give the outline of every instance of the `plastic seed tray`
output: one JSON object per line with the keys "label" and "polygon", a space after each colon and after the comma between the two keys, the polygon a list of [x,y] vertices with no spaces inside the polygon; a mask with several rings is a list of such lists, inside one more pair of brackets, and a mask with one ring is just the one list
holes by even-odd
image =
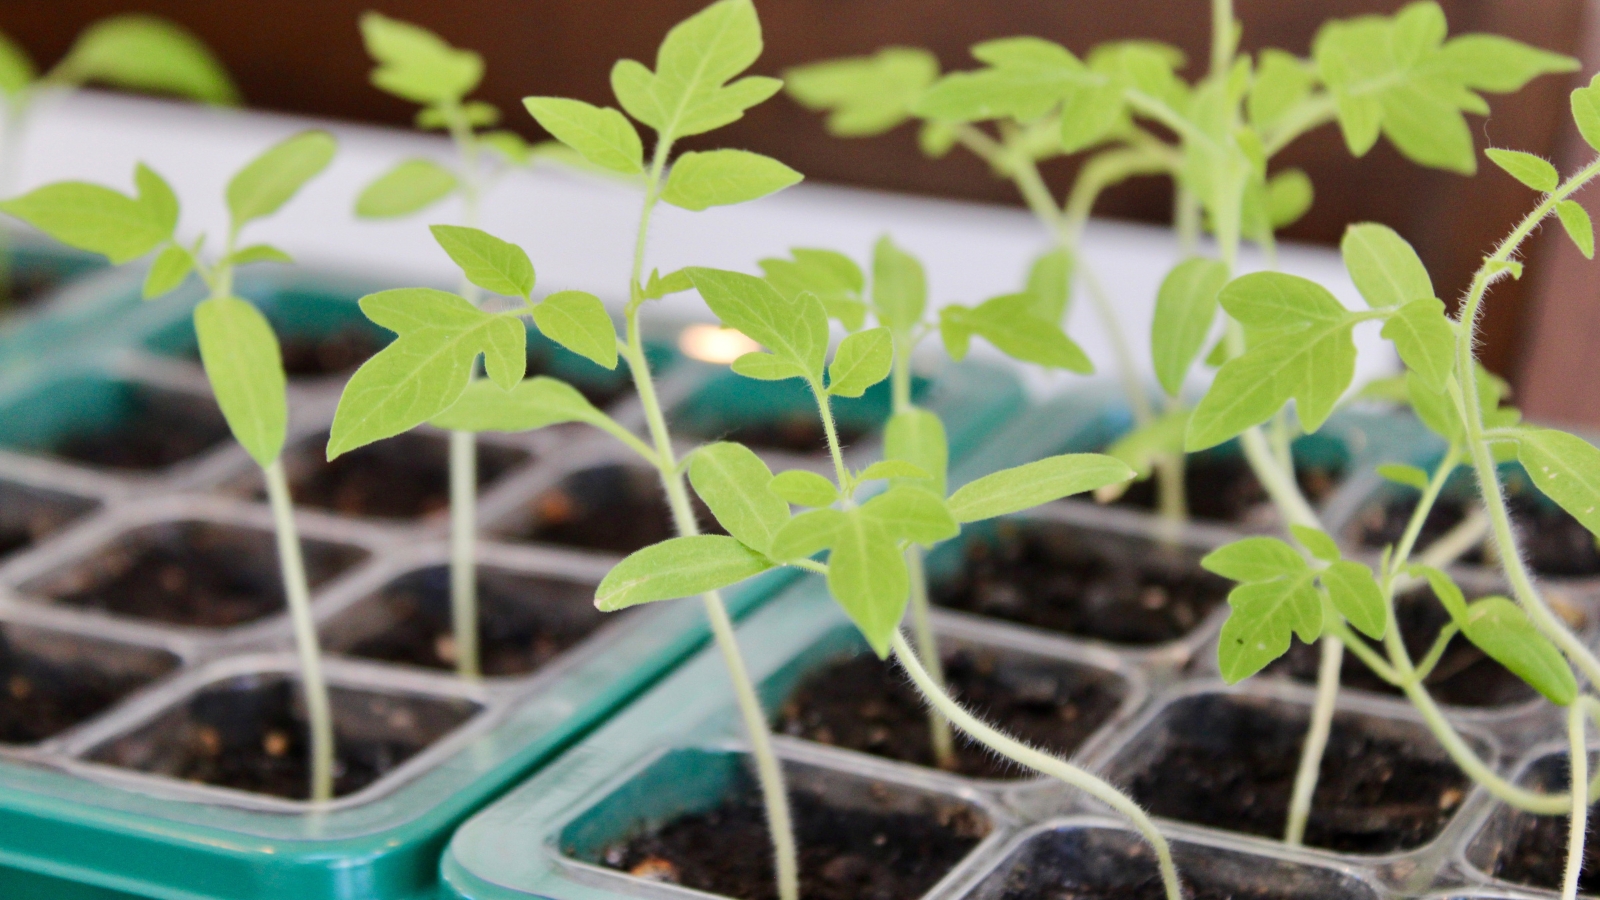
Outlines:
{"label": "plastic seed tray", "polygon": [[[304,799],[306,728],[268,514],[255,465],[231,441],[199,368],[189,316],[196,293],[128,307],[126,313],[63,345],[0,389],[0,765],[0,887],[9,895],[249,898],[433,896],[442,846],[458,822],[560,751],[707,641],[699,605],[661,604],[609,617],[592,609],[592,588],[621,554],[667,536],[660,489],[607,439],[567,426],[527,434],[480,437],[480,591],[485,679],[473,684],[454,678],[449,636],[446,436],[425,429],[324,462],[324,438],[345,376],[388,339],[361,316],[353,300],[371,286],[293,271],[240,279],[239,292],[260,304],[279,332],[290,377],[291,426],[284,459],[294,493],[335,712],[339,758],[334,801],[314,811]],[[821,445],[807,446],[790,393],[746,396],[743,385],[676,354],[669,328],[654,335],[662,396],[704,423],[694,439],[750,433],[778,467],[822,464]],[[929,376],[922,397],[950,421],[954,453],[964,452],[1022,405],[1020,388],[1006,373],[965,365]],[[642,421],[625,374],[606,372],[530,333],[529,369],[569,379],[631,428]],[[887,398],[872,393],[840,414],[858,436],[850,452],[869,456]],[[735,617],[747,614],[788,579],[781,574],[747,582],[728,596]]]}

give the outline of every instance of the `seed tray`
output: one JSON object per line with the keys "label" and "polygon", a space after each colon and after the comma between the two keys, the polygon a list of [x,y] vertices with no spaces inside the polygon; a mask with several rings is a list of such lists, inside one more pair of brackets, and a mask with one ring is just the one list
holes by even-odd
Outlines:
{"label": "seed tray", "polygon": [[138,301],[138,285],[123,275],[108,270],[103,258],[64,246],[35,231],[0,224],[0,253],[5,255],[5,273],[0,279],[0,380],[25,370],[48,349],[99,326]]}
{"label": "seed tray", "polygon": [[[443,434],[424,429],[394,442],[401,450],[373,464],[394,465],[378,488],[320,462],[320,448],[346,372],[381,344],[352,302],[371,285],[292,270],[283,275],[241,277],[238,291],[261,305],[285,339],[291,414],[286,454],[310,576],[345,758],[332,802],[313,812],[303,798],[303,714],[294,688],[295,659],[258,472],[221,426],[187,331],[196,291],[141,305],[0,388],[0,499],[24,498],[36,512],[24,515],[0,567],[0,625],[10,698],[57,686],[50,673],[92,671],[111,688],[59,728],[0,744],[0,887],[86,896],[209,897],[424,897],[435,891],[439,851],[456,823],[584,733],[708,639],[699,606],[681,602],[600,617],[590,603],[593,587],[624,550],[517,538],[507,523],[562,477],[619,457],[612,443],[569,427],[480,438],[480,566],[488,678],[471,685],[452,677],[440,610],[448,565],[447,514],[430,488],[396,500],[408,484],[441,486]],[[950,422],[953,455],[962,454],[1022,403],[1018,383],[997,369],[964,364],[928,377],[923,400]],[[665,402],[710,407],[737,392],[715,369],[677,356],[669,327],[651,335]],[[641,427],[641,413],[608,373],[530,334],[530,359],[597,397],[618,397],[608,408],[625,427]],[[741,618],[789,579],[775,573],[728,592],[730,611]],[[824,457],[790,448],[768,454],[774,466],[819,465]],[[262,759],[271,783],[241,782],[234,759]],[[509,647],[528,640],[532,652],[493,654],[495,640]],[[866,421],[886,410],[882,397],[867,397]],[[776,401],[754,410],[784,413]],[[865,439],[851,453],[874,453]]]}

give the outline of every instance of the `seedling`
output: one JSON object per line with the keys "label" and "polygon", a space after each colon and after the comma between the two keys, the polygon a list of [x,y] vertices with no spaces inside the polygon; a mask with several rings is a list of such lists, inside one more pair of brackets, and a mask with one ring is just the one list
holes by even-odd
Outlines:
{"label": "seedling", "polygon": [[58,182],[1,203],[0,208],[70,246],[103,255],[117,265],[155,253],[142,287],[147,300],[169,293],[195,272],[205,284],[210,295],[196,306],[193,316],[202,362],[214,394],[235,439],[262,469],[273,514],[281,571],[299,657],[311,736],[311,799],[318,803],[332,797],[334,746],[331,714],[310,605],[310,593],[280,453],[285,440],[288,416],[285,374],[278,342],[268,321],[254,305],[234,294],[234,270],[242,264],[292,261],[286,252],[268,244],[239,245],[240,233],[247,224],[275,213],[330,163],[335,151],[335,140],[325,131],[306,131],[277,144],[244,166],[230,181],[225,192],[230,224],[220,252],[207,261],[202,234],[186,245],[176,239],[180,202],[166,181],[142,163],[135,168],[133,197],[103,186],[80,182]]}
{"label": "seedling", "polygon": [[[508,169],[527,165],[533,151],[521,137],[509,130],[487,130],[499,122],[500,110],[484,101],[464,99],[477,88],[484,70],[480,55],[452,47],[431,32],[369,11],[359,22],[367,50],[378,63],[371,76],[373,84],[388,93],[421,105],[415,124],[424,129],[445,129],[452,139],[458,159],[452,169],[425,157],[404,160],[369,184],[355,201],[355,212],[361,218],[386,219],[412,215],[454,196],[461,202],[461,226],[434,225],[434,234],[451,257],[460,263],[478,251],[462,228],[476,229],[483,193]],[[450,432],[449,470],[452,553],[450,566],[453,646],[457,671],[463,678],[481,677],[475,554],[476,532],[476,437],[470,430]],[[476,307],[482,300],[480,284],[463,276],[458,295]],[[505,294],[503,284],[489,289]]]}

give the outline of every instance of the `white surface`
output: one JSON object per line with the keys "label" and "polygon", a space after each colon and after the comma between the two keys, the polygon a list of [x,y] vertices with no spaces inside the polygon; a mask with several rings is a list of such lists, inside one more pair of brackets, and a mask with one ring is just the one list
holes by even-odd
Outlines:
{"label": "white surface", "polygon": [[[327,127],[339,137],[340,151],[332,166],[277,216],[248,227],[245,242],[272,241],[306,264],[372,275],[401,284],[454,284],[459,274],[423,225],[457,220],[458,210],[446,203],[407,219],[378,223],[355,220],[350,209],[363,185],[402,158],[421,155],[449,161],[451,147],[439,136],[246,111],[228,110],[96,92],[82,92],[53,100],[38,110],[24,139],[17,179],[20,190],[63,179],[91,180],[130,192],[134,162],[145,161],[172,183],[184,207],[179,233],[221,235],[227,226],[221,193],[231,173],[267,146],[307,126]],[[662,204],[654,219],[647,265],[665,271],[692,264],[755,271],[756,260],[799,246],[827,247],[865,261],[876,238],[885,232],[922,259],[928,270],[932,303],[973,302],[1018,288],[1031,259],[1047,245],[1043,229],[1022,209],[804,184],[754,203],[693,213]],[[527,249],[536,266],[539,293],[578,287],[614,299],[625,291],[639,201],[635,189],[600,177],[544,167],[507,176],[483,203],[482,227]],[[1142,365],[1149,367],[1148,333],[1156,288],[1178,253],[1167,228],[1095,220],[1084,237],[1083,255],[1119,309]],[[1361,303],[1335,251],[1287,244],[1279,249],[1279,268],[1319,281],[1350,307]],[[1080,289],[1067,327],[1105,375],[1115,370],[1105,333]],[[1356,383],[1395,370],[1394,356],[1369,322],[1356,330],[1360,357]],[[1038,390],[1071,383],[1076,375],[1031,376]],[[699,299],[691,293],[667,300],[678,311],[693,315]],[[1259,263],[1246,256],[1245,269]]]}

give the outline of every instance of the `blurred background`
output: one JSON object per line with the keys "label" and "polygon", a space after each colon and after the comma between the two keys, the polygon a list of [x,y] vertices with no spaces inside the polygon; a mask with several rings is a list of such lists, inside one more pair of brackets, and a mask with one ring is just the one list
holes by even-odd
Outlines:
{"label": "blurred background", "polygon": [[[526,94],[556,94],[612,103],[607,78],[611,62],[621,55],[649,60],[664,30],[705,4],[702,0],[247,0],[8,0],[0,3],[0,26],[46,67],[62,55],[85,24],[116,12],[145,11],[167,17],[191,29],[218,54],[253,107],[408,127],[413,108],[368,86],[369,64],[354,23],[366,8],[426,25],[454,44],[482,52],[489,68],[479,96],[510,112],[506,126],[543,138],[518,102]],[[776,75],[788,66],[900,44],[929,48],[951,69],[972,66],[966,47],[979,40],[1025,33],[1041,35],[1080,51],[1105,40],[1137,36],[1172,43],[1203,62],[1209,37],[1209,4],[1196,0],[758,0],[768,46],[754,71]],[[1460,294],[1477,263],[1532,201],[1528,190],[1491,165],[1468,177],[1422,169],[1401,159],[1385,141],[1361,160],[1350,159],[1335,129],[1328,126],[1303,138],[1280,157],[1281,165],[1305,168],[1317,187],[1312,212],[1286,232],[1288,238],[1335,245],[1346,223],[1371,219],[1391,225],[1417,246],[1447,303]],[[1549,228],[1532,246],[1528,277],[1495,289],[1486,326],[1486,363],[1515,382],[1519,406],[1544,418],[1600,424],[1600,370],[1590,357],[1600,343],[1598,271]],[[718,142],[775,155],[817,181],[1002,203],[1017,203],[1013,191],[967,154],[932,161],[919,154],[912,126],[869,140],[839,140],[825,134],[820,118],[781,96],[717,135]],[[1599,0],[1441,0],[1453,32],[1490,31],[1584,59],[1583,80],[1600,67]],[[1491,97],[1492,116],[1472,119],[1479,146],[1508,146],[1549,157],[1568,170],[1588,152],[1570,125],[1566,95],[1580,80],[1542,77],[1516,95]],[[1272,46],[1304,55],[1321,20],[1398,9],[1393,0],[1235,0],[1246,49]],[[1165,180],[1143,178],[1111,191],[1096,210],[1102,216],[1164,222],[1170,215],[1170,186]],[[1047,173],[1059,191],[1071,181],[1073,165],[1054,163]]]}

